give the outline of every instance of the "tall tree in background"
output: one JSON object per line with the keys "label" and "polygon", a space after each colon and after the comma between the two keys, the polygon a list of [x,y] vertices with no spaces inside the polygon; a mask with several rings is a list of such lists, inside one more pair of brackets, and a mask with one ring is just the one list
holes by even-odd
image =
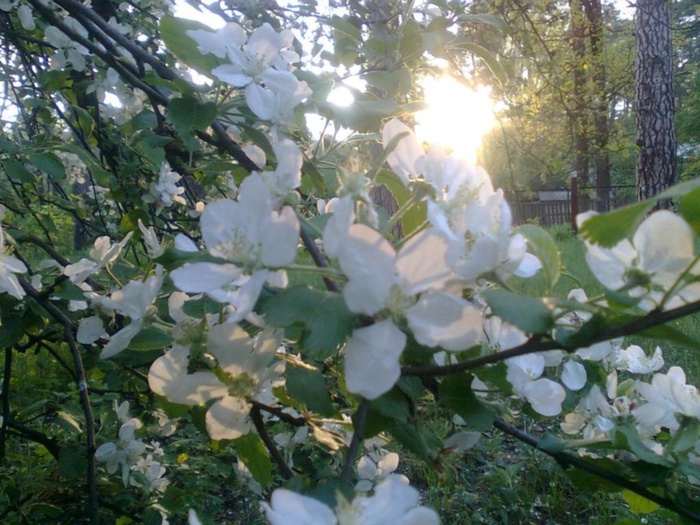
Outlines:
{"label": "tall tree in background", "polygon": [[637,195],[638,200],[643,200],[656,194],[673,184],[676,179],[676,133],[674,119],[675,107],[673,85],[673,67],[671,37],[671,19],[669,7],[665,0],[639,0],[637,4],[636,25],[637,52],[636,71],[637,143],[639,150],[636,167]]}

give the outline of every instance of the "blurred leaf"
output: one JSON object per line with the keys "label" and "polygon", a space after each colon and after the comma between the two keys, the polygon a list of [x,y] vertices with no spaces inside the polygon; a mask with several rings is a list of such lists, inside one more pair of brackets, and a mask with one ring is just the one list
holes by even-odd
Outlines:
{"label": "blurred leaf", "polygon": [[462,14],[458,16],[458,20],[470,23],[488,24],[498,28],[504,31],[508,28],[507,23],[502,19],[496,16],[482,13],[483,14]]}
{"label": "blurred leaf", "polygon": [[[566,474],[576,487],[591,492],[602,491],[612,493],[620,492],[622,489],[619,485],[605,478],[592,473],[585,469],[573,467],[565,470]],[[624,470],[618,462],[607,458],[602,458],[582,457],[581,460],[601,470],[619,475]]]}
{"label": "blurred leaf", "polygon": [[65,177],[65,168],[63,164],[57,156],[51,153],[34,153],[28,156],[28,161],[37,168],[50,176],[53,182],[57,182],[63,180]]}
{"label": "blurred leaf", "polygon": [[680,213],[683,218],[691,227],[697,235],[700,235],[700,188],[696,188],[683,196],[680,200]]}
{"label": "blurred leaf", "polygon": [[245,463],[253,477],[264,487],[268,486],[272,481],[272,463],[269,454],[263,442],[253,431],[233,441],[238,457]]}
{"label": "blurred leaf", "polygon": [[393,437],[410,452],[425,460],[432,460],[436,458],[442,448],[442,441],[428,426],[412,423],[399,424],[392,427],[388,430]]}
{"label": "blurred leaf", "polygon": [[79,423],[77,421],[73,416],[63,411],[58,411],[57,416],[55,420],[57,424],[65,429],[77,434],[81,434],[82,430]]}
{"label": "blurred leaf", "polygon": [[466,374],[448,376],[441,381],[439,389],[439,401],[446,406],[450,408],[467,422],[470,427],[476,430],[483,431],[489,430],[495,419],[496,415],[492,410],[475,395],[471,388],[473,376]]}
{"label": "blurred leaf", "polygon": [[138,333],[131,341],[128,346],[129,349],[137,351],[146,351],[166,348],[172,344],[172,336],[155,328],[145,328]]}
{"label": "blurred leaf", "polygon": [[336,412],[334,408],[329,394],[324,375],[320,371],[307,368],[292,366],[288,364],[286,368],[286,388],[288,393],[299,401],[305,404],[310,411],[315,412],[323,416],[331,416]]}
{"label": "blurred leaf", "polygon": [[636,429],[618,424],[612,432],[611,438],[613,443],[616,448],[631,452],[640,460],[654,465],[669,466],[673,464],[667,459],[657,454],[646,446],[642,441],[640,436]]}
{"label": "blurred leaf", "polygon": [[498,82],[503,85],[507,83],[507,74],[505,70],[498,60],[497,57],[485,48],[479,45],[468,42],[461,42],[453,47],[456,47],[471,52],[483,61],[487,66]]}
{"label": "blurred leaf", "polygon": [[[681,197],[681,202],[685,195],[689,195],[695,190],[700,188],[700,179],[694,179],[676,185],[647,200],[620,208],[611,212],[590,217],[580,228],[580,234],[583,239],[591,243],[597,244],[608,248],[614,246],[624,239],[632,236],[639,224],[657,201]],[[696,196],[691,196],[689,203],[695,202]]]}
{"label": "blurred leaf", "polygon": [[363,74],[361,78],[366,81],[369,85],[387,92],[389,96],[403,95],[407,94],[410,90],[412,86],[412,77],[410,72],[406,69],[400,69],[395,71],[375,71]]}
{"label": "blurred leaf", "polygon": [[263,310],[267,323],[274,326],[288,327],[298,323],[304,326],[301,344],[312,358],[322,360],[334,354],[341,343],[345,341],[353,327],[353,315],[346,307],[342,295],[313,289],[305,285],[299,285],[288,289],[269,299],[263,306]]}
{"label": "blurred leaf", "polygon": [[177,58],[190,67],[203,74],[211,75],[211,70],[219,65],[219,61],[211,54],[203,55],[199,52],[197,43],[186,35],[186,30],[205,30],[213,33],[211,28],[202,23],[187,19],[172,17],[174,16],[166,15],[160,18],[159,29],[160,35],[167,47]]}
{"label": "blurred leaf", "polygon": [[537,226],[530,224],[519,226],[515,231],[525,237],[533,254],[539,259],[543,266],[542,270],[550,290],[556,284],[561,274],[561,259],[559,250],[555,241],[545,230]]}
{"label": "blurred leaf", "polygon": [[[392,171],[381,169],[374,180],[378,183],[384,184],[391,192],[400,207],[402,206],[410,199],[411,195],[399,177]],[[427,204],[424,202],[413,204],[404,214],[401,219],[401,223],[404,236],[408,236],[424,224],[427,219]]]}
{"label": "blurred leaf", "polygon": [[87,458],[85,448],[79,444],[67,444],[60,449],[59,456],[59,473],[69,481],[74,481],[80,478],[86,474]]}
{"label": "blurred leaf", "polygon": [[547,333],[553,327],[554,321],[552,313],[542,300],[538,298],[527,297],[503,290],[491,290],[484,292],[484,297],[495,315],[512,324],[526,332],[537,334]]}
{"label": "blurred leaf", "polygon": [[349,37],[359,44],[362,40],[362,36],[359,28],[358,28],[346,20],[338,18],[319,18],[318,20],[322,23],[334,28],[339,32]]}
{"label": "blurred leaf", "polygon": [[30,183],[34,180],[35,176],[30,172],[19,162],[12,159],[3,159],[1,163],[6,175],[13,181],[17,183]]}
{"label": "blurred leaf", "polygon": [[658,504],[632,491],[626,489],[622,491],[622,495],[625,500],[634,514],[646,514],[654,511],[659,508]]}
{"label": "blurred leaf", "polygon": [[168,105],[167,117],[179,129],[185,131],[203,131],[209,126],[216,117],[217,113],[217,108],[215,103],[211,102],[200,102],[193,97],[173,98]]}
{"label": "blurred leaf", "polygon": [[318,170],[315,164],[312,160],[305,159],[303,164],[302,171],[303,175],[307,176],[312,182],[314,187],[321,193],[325,195],[327,191],[326,184],[321,174]]}

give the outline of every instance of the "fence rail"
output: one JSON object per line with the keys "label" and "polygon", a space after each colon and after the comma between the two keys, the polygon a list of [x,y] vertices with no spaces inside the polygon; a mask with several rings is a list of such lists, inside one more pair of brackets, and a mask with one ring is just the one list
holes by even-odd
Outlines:
{"label": "fence rail", "polygon": [[[610,186],[603,190],[593,187],[577,187],[574,181],[571,188],[563,188],[547,190],[536,190],[527,192],[528,197],[522,192],[515,192],[515,198],[511,198],[510,202],[514,225],[519,225],[527,222],[536,221],[542,226],[551,226],[561,224],[574,224],[575,214],[590,210],[605,212],[636,201],[635,186],[631,185],[622,185]],[[572,207],[572,195],[577,200]]]}

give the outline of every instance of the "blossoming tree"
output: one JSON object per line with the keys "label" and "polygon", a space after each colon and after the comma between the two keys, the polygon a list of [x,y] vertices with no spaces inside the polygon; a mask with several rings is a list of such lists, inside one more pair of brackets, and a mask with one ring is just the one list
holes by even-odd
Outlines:
{"label": "blossoming tree", "polygon": [[[330,12],[318,16],[300,3],[300,13],[331,34],[334,47],[307,49],[290,30],[263,23],[238,24],[232,6],[208,6],[223,22],[218,30],[172,15],[170,4],[149,0],[89,5],[75,0],[0,1],[6,100],[11,100],[0,141],[2,228],[0,232],[0,337],[4,351],[0,455],[15,434],[39,443],[60,463],[62,475],[83,484],[85,516],[90,523],[123,518],[116,493],[140,490],[139,514],[126,518],[152,523],[208,521],[207,508],[183,509],[168,461],[169,438],[190,420],[210,447],[232,446],[238,459],[236,470],[259,496],[264,517],[272,524],[439,524],[438,512],[421,504],[419,492],[397,470],[399,455],[388,450],[393,441],[434,468],[477,444],[483,432],[498,428],[549,455],[570,472],[585,473],[625,490],[632,507],[661,504],[686,520],[700,521],[699,504],[688,497],[687,487],[700,483],[700,397],[680,366],[664,367],[663,340],[698,345],[668,324],[700,310],[700,265],[695,246],[700,227],[700,185],[693,181],[668,190],[654,199],[675,199],[679,210],[649,213],[653,199],[605,215],[583,214],[578,219],[588,264],[606,291],[591,298],[576,288],[564,299],[518,295],[508,283],[541,274],[551,289],[561,276],[561,260],[553,239],[536,225],[513,228],[510,207],[487,173],[455,153],[417,139],[410,122],[415,105],[396,103],[412,95],[413,67],[461,37],[448,26],[458,20],[441,1],[394,13],[400,23],[394,33]],[[76,433],[69,439],[52,427],[35,429],[12,397],[13,355],[30,350],[69,372],[73,389],[58,414]],[[302,117],[309,112],[361,133],[352,139],[381,145],[381,152],[362,168],[337,159],[338,146],[309,136]],[[359,71],[374,90],[358,94],[350,111],[326,101],[334,81]],[[87,228],[96,240],[86,256],[74,253],[63,238],[74,223]],[[457,422],[446,430],[430,427],[415,406],[437,404]],[[372,188],[385,183],[400,206],[392,216],[372,201]],[[522,417],[540,418],[550,431],[536,438],[518,427]],[[624,338],[638,333],[662,340],[655,349],[626,344]],[[88,194],[72,193],[71,184],[88,181]],[[300,449],[310,450],[314,460],[300,461]]]}

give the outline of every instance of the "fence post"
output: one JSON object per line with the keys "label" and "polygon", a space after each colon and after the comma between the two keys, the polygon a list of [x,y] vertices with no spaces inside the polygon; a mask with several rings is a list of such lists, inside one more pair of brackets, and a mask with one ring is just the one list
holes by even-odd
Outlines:
{"label": "fence post", "polygon": [[570,197],[571,221],[572,230],[577,233],[576,217],[579,212],[579,202],[578,189],[577,176],[571,176]]}

